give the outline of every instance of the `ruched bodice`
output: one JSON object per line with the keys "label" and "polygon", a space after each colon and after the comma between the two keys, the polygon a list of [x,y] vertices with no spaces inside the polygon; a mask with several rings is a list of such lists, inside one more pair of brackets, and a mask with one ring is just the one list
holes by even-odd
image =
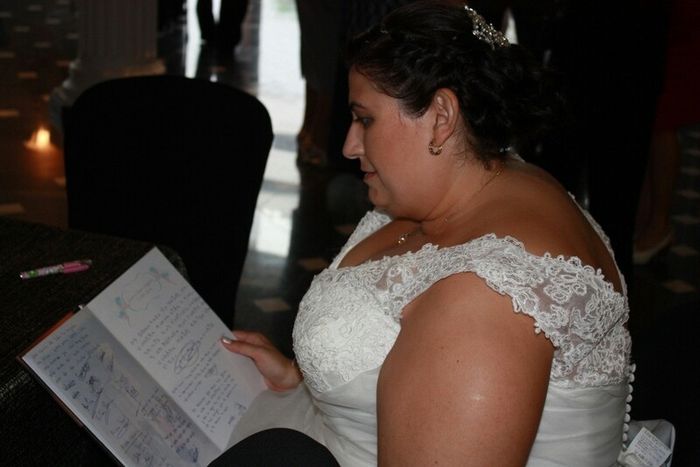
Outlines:
{"label": "ruched bodice", "polygon": [[[489,234],[460,245],[442,248],[428,243],[417,251],[370,261],[351,267],[339,267],[340,261],[353,246],[390,221],[389,216],[373,211],[366,214],[338,256],[328,268],[316,276],[301,303],[293,333],[295,353],[306,384],[289,394],[275,395],[264,393],[248,414],[240,430],[241,436],[269,426],[285,426],[302,430],[325,444],[343,465],[372,465],[376,463],[376,388],[380,368],[398,336],[404,307],[438,281],[456,273],[475,273],[494,291],[511,297],[514,311],[533,317],[534,333],[543,332],[555,347],[548,393],[538,435],[531,454],[530,465],[613,465],[621,444],[629,370],[630,339],[624,325],[628,317],[627,301],[624,293],[618,293],[599,271],[582,264],[579,259],[530,254],[517,239]],[[289,408],[270,415],[262,414],[275,404]],[[591,218],[591,223],[607,244],[607,240]]]}

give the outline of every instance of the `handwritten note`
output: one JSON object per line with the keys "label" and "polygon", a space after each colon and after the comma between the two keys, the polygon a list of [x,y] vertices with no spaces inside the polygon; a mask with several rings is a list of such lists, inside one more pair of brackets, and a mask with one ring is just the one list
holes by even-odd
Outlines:
{"label": "handwritten note", "polygon": [[28,353],[24,359],[83,422],[89,424],[100,440],[129,465],[205,465],[225,449],[235,425],[257,395],[265,387],[261,376],[249,359],[227,352],[219,342],[221,335],[231,335],[227,328],[178,272],[157,249],[153,249],[79,312]]}
{"label": "handwritten note", "polygon": [[202,430],[223,450],[226,446],[241,410],[245,411],[257,394],[265,388],[262,378],[249,360],[224,350],[219,341],[221,336],[230,334],[227,328],[179,273],[158,250],[154,249],[146,255],[88,305],[95,315],[115,337],[159,382],[167,393],[188,413]]}
{"label": "handwritten note", "polygon": [[37,373],[47,376],[45,382],[99,439],[126,465],[205,465],[221,452],[156,383],[89,312],[82,312],[72,318],[61,328],[39,344],[25,357],[27,362]]}

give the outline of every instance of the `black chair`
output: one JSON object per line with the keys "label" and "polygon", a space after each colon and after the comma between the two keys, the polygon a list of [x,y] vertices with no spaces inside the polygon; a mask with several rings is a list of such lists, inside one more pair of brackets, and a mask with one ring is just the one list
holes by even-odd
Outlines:
{"label": "black chair", "polygon": [[232,326],[237,290],[245,259],[256,203],[273,137],[270,117],[264,106],[254,97],[224,84],[173,76],[150,76],[117,79],[100,83],[86,90],[64,114],[65,164],[69,227],[147,241],[171,247],[182,256],[191,283],[227,325]]}

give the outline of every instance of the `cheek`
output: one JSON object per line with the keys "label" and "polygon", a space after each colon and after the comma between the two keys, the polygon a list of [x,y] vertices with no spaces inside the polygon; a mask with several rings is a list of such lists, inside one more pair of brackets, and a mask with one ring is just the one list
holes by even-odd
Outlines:
{"label": "cheek", "polygon": [[390,131],[374,131],[370,130],[365,132],[363,142],[366,154],[380,166],[384,166],[393,167],[400,164],[402,159],[404,159],[407,153],[402,140],[397,138],[397,134]]}

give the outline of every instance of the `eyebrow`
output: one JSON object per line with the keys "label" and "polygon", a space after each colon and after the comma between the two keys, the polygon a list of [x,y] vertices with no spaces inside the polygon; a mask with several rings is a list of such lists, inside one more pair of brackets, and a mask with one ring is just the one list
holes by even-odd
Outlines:
{"label": "eyebrow", "polygon": [[350,101],[349,104],[349,108],[351,111],[357,108],[364,109],[366,109],[366,107],[359,103],[354,101]]}

